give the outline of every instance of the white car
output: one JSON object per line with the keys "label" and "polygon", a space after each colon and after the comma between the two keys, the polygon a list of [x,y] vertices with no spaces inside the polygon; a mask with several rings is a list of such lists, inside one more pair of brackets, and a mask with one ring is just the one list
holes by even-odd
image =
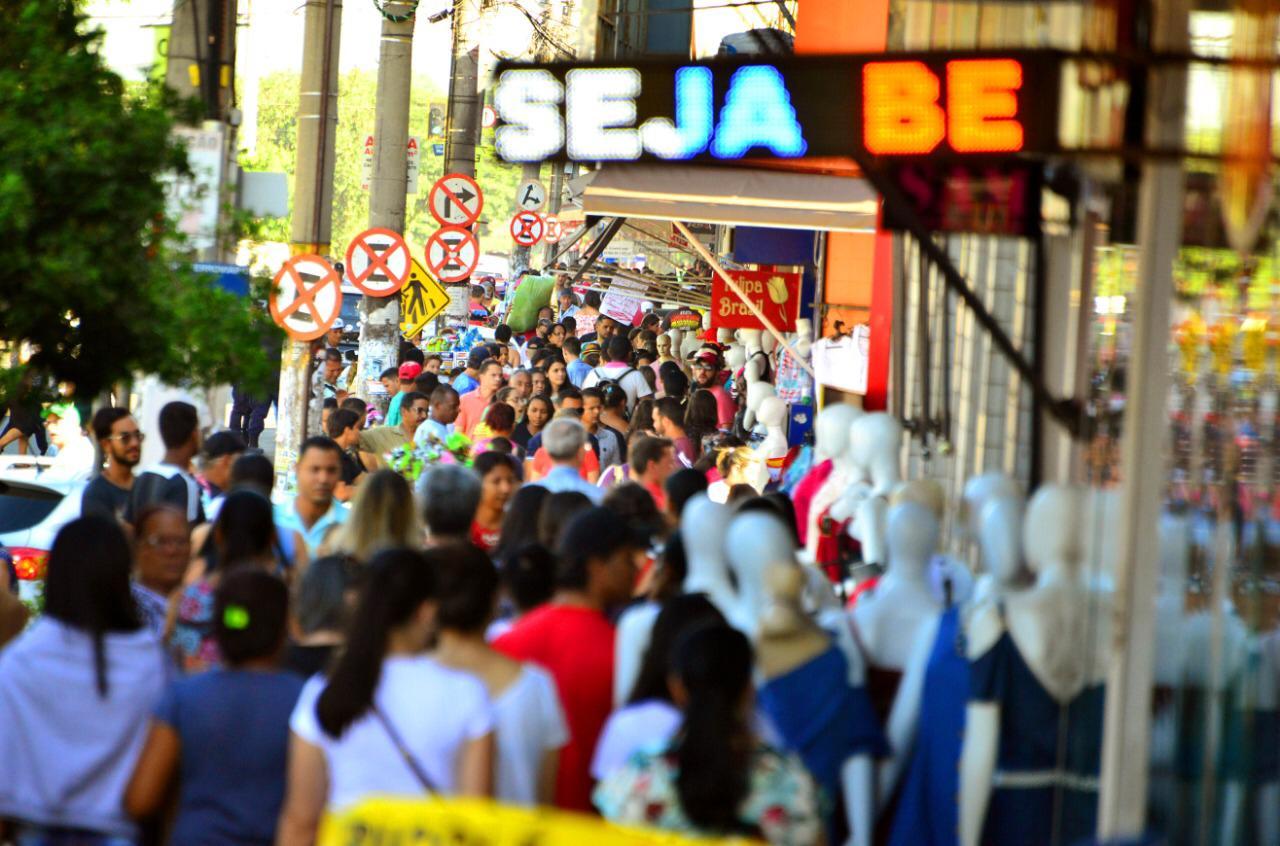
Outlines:
{"label": "white car", "polygon": [[64,525],[80,516],[82,496],[86,482],[42,481],[41,475],[54,459],[44,457],[0,456],[0,543],[12,554],[19,577],[20,596],[24,599],[34,599],[39,591],[38,582],[32,579],[32,574],[42,574],[55,536]]}

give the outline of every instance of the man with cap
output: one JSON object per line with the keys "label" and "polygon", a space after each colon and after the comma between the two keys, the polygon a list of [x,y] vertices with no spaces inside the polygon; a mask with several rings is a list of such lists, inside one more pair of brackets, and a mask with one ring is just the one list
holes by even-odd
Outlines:
{"label": "man with cap", "polygon": [[92,442],[82,430],[80,414],[71,402],[52,405],[46,415],[50,443],[58,450],[53,462],[41,475],[41,479],[71,482],[87,481],[93,473],[95,465],[95,452]]}
{"label": "man with cap", "polygon": [[459,396],[464,396],[479,388],[479,370],[484,361],[491,357],[486,346],[482,345],[470,350],[465,370],[455,378],[452,387],[458,392]]}
{"label": "man with cap", "polygon": [[343,360],[341,352],[335,347],[328,347],[324,353],[322,375],[322,399],[339,401],[345,398],[346,391],[340,388],[339,384],[343,369]]}
{"label": "man with cap", "polygon": [[325,337],[326,347],[337,348],[341,342],[343,333],[346,327],[345,323],[339,316],[334,322],[330,328],[326,333]]}
{"label": "man with cap", "polygon": [[202,503],[207,519],[212,522],[217,518],[226,492],[230,486],[231,468],[235,461],[245,450],[244,440],[239,434],[228,430],[212,433],[204,440],[201,450],[200,473],[196,478],[202,489]]}
{"label": "man with cap", "polygon": [[533,661],[551,673],[568,723],[570,741],[560,752],[556,777],[555,806],[561,809],[589,812],[592,781],[589,765],[600,733],[612,709],[612,690],[614,670],[614,629],[606,613],[630,600],[637,573],[634,560],[644,544],[624,519],[609,509],[594,507],[574,515],[558,539],[555,577],[556,591],[550,602],[521,617],[512,628],[494,642],[494,648],[518,661]]}
{"label": "man with cap", "polygon": [[399,391],[391,400],[385,424],[390,427],[400,426],[402,404],[406,395],[414,390],[414,381],[421,372],[422,368],[417,362],[406,361],[398,368]]}
{"label": "man with cap", "polygon": [[719,356],[711,350],[703,349],[696,353],[693,360],[693,390],[706,389],[716,398],[718,424],[721,429],[731,429],[737,410],[737,405],[724,386],[720,376],[721,365]]}

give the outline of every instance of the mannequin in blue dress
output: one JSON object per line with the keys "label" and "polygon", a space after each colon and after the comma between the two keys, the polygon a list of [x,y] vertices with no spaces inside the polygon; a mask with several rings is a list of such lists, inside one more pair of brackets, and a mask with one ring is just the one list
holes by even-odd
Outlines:
{"label": "mannequin in blue dress", "polygon": [[961,846],[1072,842],[1092,836],[1095,829],[1106,667],[1104,644],[1110,642],[1112,613],[1110,597],[1087,586],[1082,569],[1085,496],[1078,488],[1046,484],[1031,500],[1024,520],[1023,541],[1027,561],[1037,580],[1031,588],[976,608],[968,625],[971,689],[961,761]]}

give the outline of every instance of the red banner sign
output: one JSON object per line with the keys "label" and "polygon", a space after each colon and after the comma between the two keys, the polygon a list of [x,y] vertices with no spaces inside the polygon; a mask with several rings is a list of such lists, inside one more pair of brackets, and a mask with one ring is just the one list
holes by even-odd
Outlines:
{"label": "red banner sign", "polygon": [[[786,332],[794,331],[799,306],[801,286],[801,274],[769,271],[743,271],[729,270],[729,274],[744,293],[778,330]],[[764,325],[718,275],[713,276],[711,322],[713,329],[765,329]]]}

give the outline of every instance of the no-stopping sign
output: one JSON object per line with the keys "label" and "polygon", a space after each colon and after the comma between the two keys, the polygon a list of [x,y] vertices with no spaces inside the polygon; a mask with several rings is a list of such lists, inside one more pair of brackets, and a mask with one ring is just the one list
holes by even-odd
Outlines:
{"label": "no-stopping sign", "polygon": [[510,231],[515,242],[521,246],[532,246],[538,243],[544,235],[546,228],[542,216],[536,212],[522,211],[513,216],[510,226]]}
{"label": "no-stopping sign", "polygon": [[435,182],[429,192],[429,207],[432,214],[442,225],[465,226],[474,222],[478,219],[483,207],[483,195],[475,180],[463,174],[454,173],[445,175]]}
{"label": "no-stopping sign", "polygon": [[346,255],[346,267],[348,276],[353,284],[366,294],[376,297],[385,297],[397,293],[409,276],[411,258],[408,246],[400,235],[389,229],[375,228],[361,233],[349,245]]}
{"label": "no-stopping sign", "polygon": [[426,246],[426,259],[428,268],[440,282],[449,283],[459,282],[468,278],[476,268],[480,255],[478,240],[472,232],[462,227],[445,226],[433,234],[429,239]]}
{"label": "no-stopping sign", "polygon": [[546,231],[544,237],[545,241],[552,244],[556,243],[563,237],[564,231],[563,225],[555,215],[549,214],[544,217]]}
{"label": "no-stopping sign", "polygon": [[342,303],[340,278],[336,269],[320,256],[305,254],[288,259],[277,274],[269,299],[270,312],[274,320],[295,340],[306,341],[320,337],[330,328],[340,313]]}

